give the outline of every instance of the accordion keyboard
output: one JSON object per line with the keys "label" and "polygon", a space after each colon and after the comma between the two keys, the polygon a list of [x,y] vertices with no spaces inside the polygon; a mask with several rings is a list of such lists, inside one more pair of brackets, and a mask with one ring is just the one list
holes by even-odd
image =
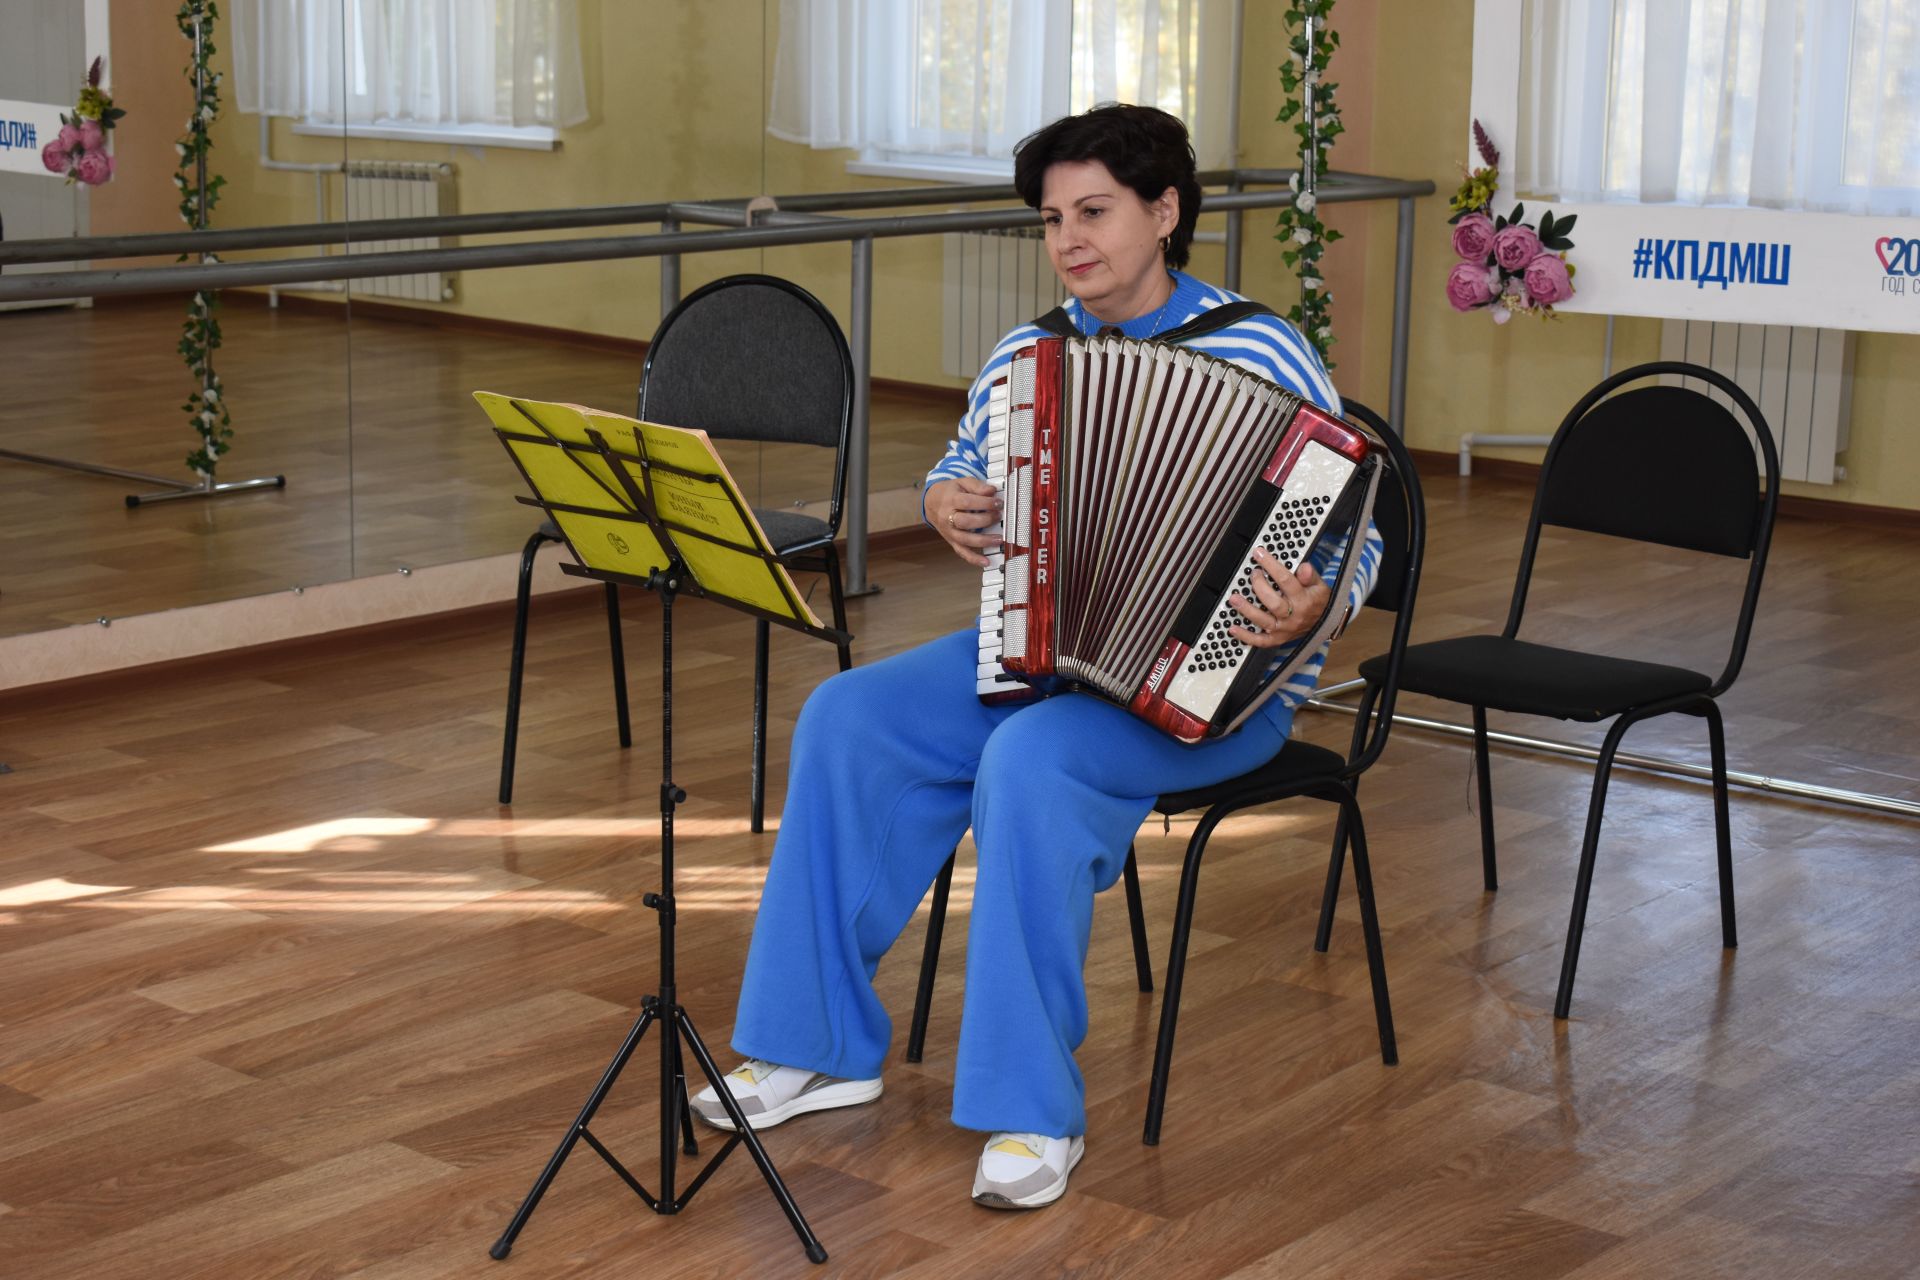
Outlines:
{"label": "accordion keyboard", "polygon": [[[978,620],[977,694],[988,702],[1024,700],[1035,696],[1029,685],[1006,672],[1000,664],[1011,648],[1014,657],[1024,653],[1023,609],[1009,615],[1007,605],[1025,605],[1027,557],[1018,549],[1010,556],[1005,541],[986,555],[987,565],[983,572]],[[1002,497],[1002,522],[983,528],[983,533],[1004,535],[1007,524],[1017,524],[1016,494],[1031,451],[1031,362],[1024,377],[1000,378],[991,388],[986,438],[987,460],[986,479]],[[1019,409],[1015,408],[1015,383],[1026,388]],[[1015,445],[1021,446],[1017,459],[1012,455]]]}

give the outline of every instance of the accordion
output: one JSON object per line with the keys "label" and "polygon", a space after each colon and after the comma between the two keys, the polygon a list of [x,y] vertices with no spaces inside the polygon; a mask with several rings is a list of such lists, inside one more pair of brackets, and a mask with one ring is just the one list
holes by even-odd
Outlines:
{"label": "accordion", "polygon": [[[1007,373],[990,387],[987,475],[1003,499],[999,544],[982,576],[977,692],[989,703],[1037,697],[1048,676],[1107,698],[1184,742],[1227,734],[1318,653],[1340,621],[1380,479],[1382,448],[1362,431],[1227,361],[1178,346],[1123,338],[1042,338],[1016,352]],[[1228,601],[1235,592],[1252,601],[1253,552],[1265,547],[1290,571],[1310,558],[1330,571],[1331,605],[1303,636],[1278,649],[1253,649],[1228,632],[1244,620]]]}

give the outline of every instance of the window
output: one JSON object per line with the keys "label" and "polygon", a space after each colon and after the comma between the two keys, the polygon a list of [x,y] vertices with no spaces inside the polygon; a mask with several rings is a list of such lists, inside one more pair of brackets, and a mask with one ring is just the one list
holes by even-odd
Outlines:
{"label": "window", "polygon": [[307,124],[379,136],[455,137],[523,146],[551,140],[555,128],[586,119],[576,7],[573,0],[233,0],[231,14],[239,110],[292,117]]}
{"label": "window", "polygon": [[1523,0],[1520,28],[1516,192],[1573,200],[1613,200],[1908,215],[1920,208],[1920,7],[1891,0]]}
{"label": "window", "polygon": [[1203,168],[1226,164],[1233,0],[909,0],[895,4],[864,4],[856,0],[782,0],[769,132],[817,148],[856,148],[861,154],[856,171],[1005,181],[1017,141],[1048,121],[1107,100],[1158,105],[1187,121]]}

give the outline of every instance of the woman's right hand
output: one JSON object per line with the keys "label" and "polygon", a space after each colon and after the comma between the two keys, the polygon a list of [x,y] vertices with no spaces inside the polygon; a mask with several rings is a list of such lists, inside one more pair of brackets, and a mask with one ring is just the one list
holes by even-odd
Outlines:
{"label": "woman's right hand", "polygon": [[978,531],[1000,521],[1002,505],[995,488],[983,480],[971,478],[949,478],[937,482],[927,488],[924,506],[928,521],[959,557],[975,567],[986,568],[985,552],[998,548],[1001,539],[999,534],[983,534]]}

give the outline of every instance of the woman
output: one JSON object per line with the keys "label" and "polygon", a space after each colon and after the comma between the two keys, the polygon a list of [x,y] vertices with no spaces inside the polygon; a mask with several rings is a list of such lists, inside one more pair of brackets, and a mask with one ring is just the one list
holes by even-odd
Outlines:
{"label": "woman", "polygon": [[[1084,1150],[1084,1086],[1073,1056],[1087,1029],[1083,968],[1095,895],[1118,878],[1133,835],[1159,793],[1209,785],[1255,768],[1278,752],[1321,667],[1318,658],[1231,736],[1187,747],[1111,703],[1077,692],[1011,706],[985,706],[975,694],[977,636],[971,627],[893,658],[832,677],[810,696],[794,734],[788,796],[749,955],[732,1045],[748,1059],[726,1080],[750,1122],[762,1128],[802,1113],[877,1099],[892,1026],[870,979],[969,825],[978,851],[952,1120],[989,1135],[974,1176],[973,1199],[994,1208],[1038,1207],[1059,1198]],[[1198,213],[1199,191],[1188,134],[1176,118],[1148,107],[1110,106],[1058,121],[1024,140],[1015,156],[1015,187],[1043,215],[1050,260],[1071,297],[1065,311],[1082,334],[1113,327],[1142,340],[1170,330],[1235,296],[1182,274]],[[973,386],[958,437],[927,479],[924,515],[962,560],[983,566],[1001,503],[984,478],[988,387],[1018,348],[1043,334],[1026,324],[1002,340]],[[1338,399],[1314,351],[1285,320],[1262,314],[1188,341],[1338,412]],[[1249,645],[1275,649],[1303,635],[1328,605],[1330,589],[1310,564],[1291,574],[1269,559],[1250,599],[1232,597],[1245,622],[1234,633]],[[1365,599],[1381,544],[1371,531],[1347,607]],[[711,1087],[693,1099],[694,1110],[722,1128],[731,1124]]]}

